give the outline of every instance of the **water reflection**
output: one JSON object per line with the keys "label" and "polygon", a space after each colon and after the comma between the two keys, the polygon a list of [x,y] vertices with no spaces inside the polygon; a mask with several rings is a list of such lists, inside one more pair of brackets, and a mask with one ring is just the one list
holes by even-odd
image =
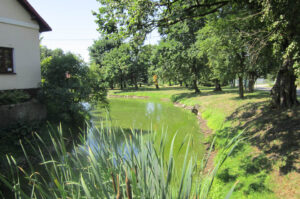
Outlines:
{"label": "water reflection", "polygon": [[153,113],[154,113],[155,108],[155,104],[151,102],[147,102],[149,103],[146,103],[146,115],[149,116]]}
{"label": "water reflection", "polygon": [[[82,148],[83,151],[84,149],[87,153],[89,149],[92,151],[96,158],[99,158],[103,151],[110,151],[110,150],[103,150],[104,148],[111,147],[111,150],[112,151],[117,151],[118,155],[122,156],[123,159],[128,160],[133,156],[133,154],[137,155],[138,154],[140,150],[139,151],[138,137],[133,136],[133,132],[131,130],[127,129],[120,129],[114,128],[112,129],[108,128],[98,129],[97,127],[93,126],[94,127],[90,127],[89,132],[87,136],[86,146]],[[111,143],[104,143],[103,140],[103,133],[107,136],[112,136],[111,139]],[[128,139],[132,141],[130,145],[129,146],[126,142],[126,137],[128,142]],[[116,150],[112,150],[113,146]],[[109,134],[113,133],[113,135]],[[104,140],[108,140],[110,139],[106,139]]]}
{"label": "water reflection", "polygon": [[149,103],[146,103],[146,111],[145,113],[146,117],[147,117],[153,120],[154,119],[156,119],[156,122],[160,122],[161,118],[162,106],[160,103],[147,102]]}
{"label": "water reflection", "polygon": [[[101,118],[110,118],[109,125],[116,129],[125,129],[125,134],[131,135],[130,134],[131,129],[135,129],[136,133],[142,131],[145,133],[156,132],[158,137],[164,134],[167,134],[167,145],[170,145],[173,137],[176,133],[178,138],[173,145],[180,147],[184,138],[187,137],[193,137],[192,141],[191,153],[197,154],[204,152],[203,136],[200,132],[196,117],[192,114],[190,112],[184,111],[174,106],[170,103],[133,99],[110,99],[109,102],[110,106],[109,111],[109,117],[106,116],[107,112],[103,111],[101,115],[101,109],[97,108],[92,112],[93,116],[93,121],[98,128],[101,127]],[[120,147],[124,147],[124,135],[122,138],[122,134],[117,134],[119,140],[118,141]],[[91,146],[97,148],[97,142],[93,141],[94,137],[89,138]],[[184,152],[180,152],[178,156],[179,159],[185,156]],[[134,146],[136,154],[139,148],[138,146]],[[104,121],[103,126],[108,125],[106,121]]]}

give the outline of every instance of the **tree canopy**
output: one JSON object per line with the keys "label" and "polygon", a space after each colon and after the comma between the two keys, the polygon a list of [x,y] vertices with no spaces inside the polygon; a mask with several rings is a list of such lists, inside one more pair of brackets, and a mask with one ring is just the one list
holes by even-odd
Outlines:
{"label": "tree canopy", "polygon": [[[115,41],[121,41],[132,44],[133,50],[130,55],[132,65],[138,70],[136,59],[147,35],[157,27],[163,38],[160,44],[154,49],[151,62],[150,71],[157,73],[158,77],[164,81],[191,82],[192,87],[198,92],[197,84],[209,81],[214,82],[217,90],[221,90],[221,84],[232,82],[237,78],[239,82],[239,94],[242,99],[245,87],[251,92],[258,77],[265,77],[268,73],[276,74],[276,82],[271,93],[273,105],[279,107],[291,107],[299,104],[296,95],[296,79],[299,72],[299,23],[300,15],[298,11],[300,7],[300,2],[291,0],[276,0],[272,1],[266,0],[255,1],[249,0],[132,0],[125,1],[112,0],[97,0],[101,5],[98,11],[93,12],[97,19],[98,29],[103,38],[109,38]],[[91,55],[95,52],[99,54],[101,51],[91,51]],[[94,61],[99,63],[100,55]],[[104,42],[98,45],[108,45]]]}

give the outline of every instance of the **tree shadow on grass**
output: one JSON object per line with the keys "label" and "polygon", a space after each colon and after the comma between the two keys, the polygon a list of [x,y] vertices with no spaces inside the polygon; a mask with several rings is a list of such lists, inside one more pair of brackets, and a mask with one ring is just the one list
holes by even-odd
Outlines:
{"label": "tree shadow on grass", "polygon": [[249,103],[242,106],[235,111],[232,115],[227,118],[227,120],[240,123],[237,127],[232,130],[235,132],[245,129],[246,134],[250,137],[251,144],[256,147],[269,157],[269,159],[282,162],[280,169],[281,174],[286,174],[292,171],[300,172],[300,169],[298,163],[300,156],[300,106],[286,111],[277,109],[273,109],[266,105],[266,102],[259,102],[257,103]]}
{"label": "tree shadow on grass", "polygon": [[[133,92],[148,91],[158,91],[156,92],[163,91],[181,90],[187,90],[194,91],[194,89],[192,88],[181,87],[175,86],[171,86],[169,87],[161,87],[158,89],[157,89],[154,87],[141,87],[138,89],[133,88],[135,87],[129,87],[125,89],[121,90],[115,89],[111,91],[115,91],[115,93]],[[213,87],[199,87],[200,91],[210,91],[216,94],[233,93],[237,93],[237,89],[235,88],[224,88],[223,91],[221,91],[215,92]],[[202,92],[202,94],[206,93],[207,92]]]}
{"label": "tree shadow on grass", "polygon": [[242,99],[238,96],[230,98],[232,100],[242,100],[257,99],[261,99],[270,97],[270,93],[265,91],[256,91],[253,93],[245,93],[245,95],[243,99]]}
{"label": "tree shadow on grass", "polygon": [[[177,102],[183,99],[187,99],[195,97],[207,96],[216,95],[227,94],[236,93],[236,90],[230,89],[223,91],[213,91],[210,89],[212,91],[197,93],[192,92],[176,94],[172,95],[171,99],[173,102]],[[203,88],[202,90],[204,90]]]}
{"label": "tree shadow on grass", "polygon": [[200,96],[200,94],[192,93],[182,93],[178,94],[175,94],[171,96],[171,101],[174,102],[178,102],[183,99],[188,99],[194,97]]}
{"label": "tree shadow on grass", "polygon": [[158,89],[157,90],[154,86],[153,88],[151,87],[141,87],[138,89],[137,89],[131,87],[121,90],[115,89],[111,91],[115,91],[115,93],[123,93],[132,92],[149,91],[162,91],[179,90],[184,90],[187,88],[183,87],[177,87],[173,86],[175,87],[161,87]]}

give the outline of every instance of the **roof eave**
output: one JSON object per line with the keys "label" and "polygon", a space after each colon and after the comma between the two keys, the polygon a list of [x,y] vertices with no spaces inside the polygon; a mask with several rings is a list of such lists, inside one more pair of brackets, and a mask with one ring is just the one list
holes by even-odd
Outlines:
{"label": "roof eave", "polygon": [[37,21],[39,25],[40,29],[39,28],[39,32],[43,32],[52,31],[52,29],[48,24],[38,13],[31,5],[27,0],[17,0],[30,14],[32,17],[32,19]]}

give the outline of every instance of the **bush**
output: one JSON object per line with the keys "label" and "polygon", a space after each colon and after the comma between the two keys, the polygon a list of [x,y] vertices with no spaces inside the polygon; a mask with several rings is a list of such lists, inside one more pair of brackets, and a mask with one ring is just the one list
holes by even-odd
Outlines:
{"label": "bush", "polygon": [[[42,123],[39,121],[34,121],[32,122],[20,122],[13,124],[8,127],[4,128],[0,128],[0,160],[2,163],[2,160],[5,156],[6,153],[23,156],[22,151],[20,147],[20,140],[32,140],[33,136],[33,132],[37,132],[41,129]],[[1,170],[1,166],[0,164],[0,168]]]}
{"label": "bush", "polygon": [[15,104],[25,102],[29,100],[30,99],[30,95],[27,93],[23,91],[19,90],[11,90],[7,91],[0,91],[0,105],[4,105]]}
{"label": "bush", "polygon": [[81,102],[89,102],[93,103],[106,101],[106,91],[101,77],[93,73],[85,63],[77,56],[71,53],[64,53],[61,51],[53,51],[53,53],[49,52],[50,56],[41,61],[42,71],[42,88],[40,94],[40,98],[42,102],[47,105],[48,111],[50,118],[60,121],[72,122],[85,119],[86,111]]}

